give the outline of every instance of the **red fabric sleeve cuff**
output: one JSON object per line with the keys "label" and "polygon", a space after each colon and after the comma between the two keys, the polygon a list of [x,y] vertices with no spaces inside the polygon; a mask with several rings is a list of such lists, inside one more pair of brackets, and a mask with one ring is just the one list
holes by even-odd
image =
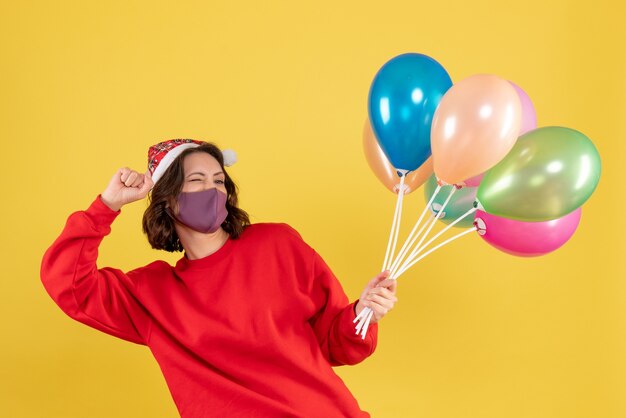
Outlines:
{"label": "red fabric sleeve cuff", "polygon": [[105,204],[101,199],[101,195],[98,196],[92,203],[85,212],[93,220],[96,225],[104,225],[109,226],[121,212],[122,210],[114,211]]}
{"label": "red fabric sleeve cuff", "polygon": [[360,342],[363,344],[369,344],[375,346],[378,335],[378,323],[370,323],[367,332],[366,337],[363,341],[361,335],[356,334],[356,327],[357,323],[353,321],[356,317],[355,310],[358,300],[349,305],[347,309],[343,312],[341,320],[341,330],[342,334],[348,337],[355,342]]}

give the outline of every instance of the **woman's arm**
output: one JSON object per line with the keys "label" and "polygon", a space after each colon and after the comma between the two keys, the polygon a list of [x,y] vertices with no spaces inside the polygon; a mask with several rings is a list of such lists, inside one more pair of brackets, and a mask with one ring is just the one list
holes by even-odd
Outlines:
{"label": "woman's arm", "polygon": [[[103,238],[110,233],[110,225],[119,214],[119,210],[123,205],[123,193],[115,193],[115,189],[119,189],[135,187],[139,192],[134,197],[144,196],[152,185],[147,181],[135,184],[136,178],[130,181],[129,186],[117,186],[130,178],[120,170],[114,177],[106,191],[113,198],[107,202],[119,208],[115,211],[99,196],[86,211],[75,212],[69,217],[63,231],[44,255],[41,267],[41,281],[52,298],[63,311],[75,320],[112,335],[140,344],[146,344],[150,323],[149,317],[137,299],[138,276],[133,272],[126,274],[120,270],[111,268],[97,269],[98,247]],[[126,193],[126,199],[131,194]]]}
{"label": "woman's arm", "polygon": [[[386,273],[381,273],[369,283],[361,296],[361,300],[350,303],[341,285],[330,269],[319,255],[314,253],[313,271],[315,286],[313,297],[321,308],[310,321],[325,356],[332,365],[353,365],[362,361],[373,353],[377,344],[378,324],[373,323],[369,328],[365,339],[356,334],[354,321],[357,309],[361,309],[365,306],[370,306],[381,315],[377,319],[381,319],[383,314],[374,301],[366,299],[372,294],[377,297],[381,293],[377,290],[371,293],[378,283],[384,283]],[[394,303],[395,296],[387,289]],[[386,300],[384,305],[388,306]]]}

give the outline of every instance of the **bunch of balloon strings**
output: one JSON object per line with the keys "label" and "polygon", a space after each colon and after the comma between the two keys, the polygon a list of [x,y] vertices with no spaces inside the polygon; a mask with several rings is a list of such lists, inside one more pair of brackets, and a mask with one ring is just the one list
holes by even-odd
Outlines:
{"label": "bunch of balloon strings", "polygon": [[[420,227],[429,209],[442,187],[438,185],[397,255],[393,257],[397,246],[398,236],[402,213],[403,202],[406,189],[404,182],[407,171],[399,169],[400,181],[394,216],[388,242],[382,269],[381,271],[390,270],[389,278],[395,280],[420,261],[433,252],[459,238],[477,230],[475,226],[453,236],[427,250],[428,246],[451,228],[476,211],[476,206],[470,209],[432,237],[424,242],[432,230],[435,224],[442,216],[447,205],[458,187],[452,187],[450,193],[440,209],[435,213]],[[364,340],[374,312],[371,308],[365,307],[353,321],[356,323],[356,334],[360,334]]]}

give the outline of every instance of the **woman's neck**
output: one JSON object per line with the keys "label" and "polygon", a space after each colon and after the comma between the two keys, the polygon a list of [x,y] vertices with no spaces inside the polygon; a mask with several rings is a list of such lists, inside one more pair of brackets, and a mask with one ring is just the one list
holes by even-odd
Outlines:
{"label": "woman's neck", "polygon": [[176,224],[175,228],[186,255],[188,259],[193,260],[203,258],[216,252],[222,247],[229,238],[229,234],[220,227],[218,230],[213,233],[201,233],[182,225]]}

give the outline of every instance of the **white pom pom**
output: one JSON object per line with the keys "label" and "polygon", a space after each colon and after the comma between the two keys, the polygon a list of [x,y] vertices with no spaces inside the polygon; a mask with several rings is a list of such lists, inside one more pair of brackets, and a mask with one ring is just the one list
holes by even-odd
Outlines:
{"label": "white pom pom", "polygon": [[229,167],[233,165],[233,164],[237,162],[237,155],[234,150],[230,149],[226,149],[222,151],[224,163],[224,166]]}

